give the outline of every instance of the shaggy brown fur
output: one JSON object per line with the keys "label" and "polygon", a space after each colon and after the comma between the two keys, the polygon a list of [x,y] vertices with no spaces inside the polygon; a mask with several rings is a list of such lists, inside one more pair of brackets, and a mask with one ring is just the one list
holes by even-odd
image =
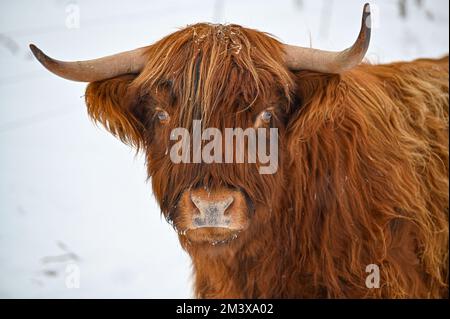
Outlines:
{"label": "shaggy brown fur", "polygon": [[[197,297],[255,297],[406,298],[440,298],[448,294],[448,58],[377,66],[365,64],[341,75],[320,74],[306,71],[292,72],[284,67],[282,44],[266,34],[237,26],[198,24],[172,34],[149,47],[147,65],[140,75],[128,75],[89,84],[86,95],[89,114],[120,139],[145,151],[154,193],[165,216],[177,223],[177,203],[184,190],[203,186],[210,188],[228,187],[242,190],[254,205],[249,228],[236,240],[218,247],[191,244],[180,234],[180,242],[192,257],[195,277],[195,293]],[[279,128],[280,148],[279,171],[272,175],[259,175],[256,164],[172,164],[166,150],[171,146],[170,130],[178,126],[190,128],[193,119],[203,119],[204,127],[252,127],[256,114],[269,107],[276,109],[271,126]],[[378,264],[381,272],[381,288],[369,289],[365,286],[367,264]],[[170,113],[170,122],[162,124],[155,120],[156,106]]]}

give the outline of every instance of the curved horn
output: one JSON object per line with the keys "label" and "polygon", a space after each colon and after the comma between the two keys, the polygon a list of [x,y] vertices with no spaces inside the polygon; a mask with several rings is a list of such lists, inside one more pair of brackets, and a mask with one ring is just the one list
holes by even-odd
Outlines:
{"label": "curved horn", "polygon": [[285,64],[292,70],[308,70],[326,73],[333,73],[337,74],[350,69],[359,64],[363,59],[366,53],[370,43],[371,29],[371,12],[369,4],[365,4],[363,12],[362,23],[359,35],[355,43],[349,48],[340,52],[333,52],[295,46],[289,45],[284,45],[285,54]]}
{"label": "curved horn", "polygon": [[30,49],[39,62],[47,69],[51,72],[63,78],[70,80],[84,82],[92,82],[114,77],[118,75],[130,73],[139,73],[145,64],[145,55],[143,54],[147,48],[145,47],[108,56],[96,59],[83,61],[68,62],[56,60],[51,58],[45,54],[38,48],[34,45],[30,43]]}

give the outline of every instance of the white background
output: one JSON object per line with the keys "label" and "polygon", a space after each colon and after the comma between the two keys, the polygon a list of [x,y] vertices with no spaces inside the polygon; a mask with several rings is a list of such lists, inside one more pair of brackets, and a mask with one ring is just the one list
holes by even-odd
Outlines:
{"label": "white background", "polygon": [[[93,125],[87,116],[83,99],[85,85],[60,79],[43,69],[30,55],[27,44],[35,43],[50,55],[63,60],[87,59],[147,45],[187,24],[202,22],[236,23],[270,33],[287,43],[338,51],[350,45],[358,34],[363,1],[353,0],[199,1],[114,1],[108,0],[86,1],[47,0],[43,1],[1,1],[0,9],[0,297],[7,298],[112,298],[117,297],[134,298],[192,297],[190,259],[179,245],[175,233],[161,216],[147,181],[143,158],[101,129]],[[372,43],[367,58],[374,63],[413,59],[420,57],[439,57],[447,53],[449,31],[448,0],[423,0],[420,8],[417,0],[407,0],[407,17],[401,18],[397,0],[373,1],[375,24]],[[79,266],[81,276],[79,289],[67,289],[65,269],[70,262]],[[79,28],[67,28],[66,23],[74,4],[80,14]]]}

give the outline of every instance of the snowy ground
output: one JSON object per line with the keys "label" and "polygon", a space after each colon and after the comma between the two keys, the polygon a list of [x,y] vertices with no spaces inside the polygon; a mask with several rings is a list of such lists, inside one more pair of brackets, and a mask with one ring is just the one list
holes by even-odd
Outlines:
{"label": "snowy ground", "polygon": [[[0,298],[91,298],[124,298],[191,297],[191,266],[187,254],[179,247],[175,233],[161,217],[146,177],[143,159],[104,131],[92,125],[86,114],[83,99],[85,85],[62,80],[44,70],[30,55],[27,44],[34,42],[51,55],[65,60],[91,58],[146,45],[187,24],[203,21],[235,23],[269,32],[288,43],[334,50],[339,50],[351,44],[359,29],[362,0],[305,0],[249,1],[226,0],[208,1],[114,1],[108,0],[82,1],[48,0],[44,1],[2,1],[0,7]],[[440,57],[448,52],[449,21],[447,0],[407,0],[407,16],[401,19],[397,0],[374,1],[375,28],[368,58],[373,62],[384,62],[422,57]],[[66,288],[67,277],[76,274],[66,265],[76,265],[80,271],[80,289]],[[72,18],[77,9],[80,13],[79,28],[69,28],[77,25]]]}

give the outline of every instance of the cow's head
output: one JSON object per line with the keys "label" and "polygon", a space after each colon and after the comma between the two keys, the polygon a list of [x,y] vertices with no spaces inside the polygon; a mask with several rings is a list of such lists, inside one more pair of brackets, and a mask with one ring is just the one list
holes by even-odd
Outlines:
{"label": "cow's head", "polygon": [[[356,43],[350,48],[341,52],[329,52],[287,45],[281,43],[267,34],[235,25],[195,24],[178,31],[147,47],[94,60],[78,62],[64,62],[51,59],[33,45],[31,49],[38,60],[53,73],[70,80],[89,82],[86,93],[86,100],[90,116],[102,124],[115,136],[145,152],[154,193],[166,218],[175,226],[184,247],[222,246],[239,245],[239,240],[233,241],[237,237],[249,238],[268,222],[272,213],[288,196],[285,187],[289,174],[285,167],[292,159],[285,150],[286,131],[301,98],[295,95],[294,71],[307,70],[325,73],[339,73],[349,69],[361,62],[368,47],[370,35],[369,7],[365,6],[362,27]],[[242,145],[237,139],[227,140],[227,131],[236,128],[255,136],[256,150],[266,146],[266,155],[275,155],[274,162],[263,161],[261,153],[252,154],[250,139],[247,134]],[[200,134],[211,128],[196,147],[195,132],[201,124]],[[244,162],[238,160],[239,154],[244,154]],[[261,136],[259,132],[266,132],[266,136]]]}

